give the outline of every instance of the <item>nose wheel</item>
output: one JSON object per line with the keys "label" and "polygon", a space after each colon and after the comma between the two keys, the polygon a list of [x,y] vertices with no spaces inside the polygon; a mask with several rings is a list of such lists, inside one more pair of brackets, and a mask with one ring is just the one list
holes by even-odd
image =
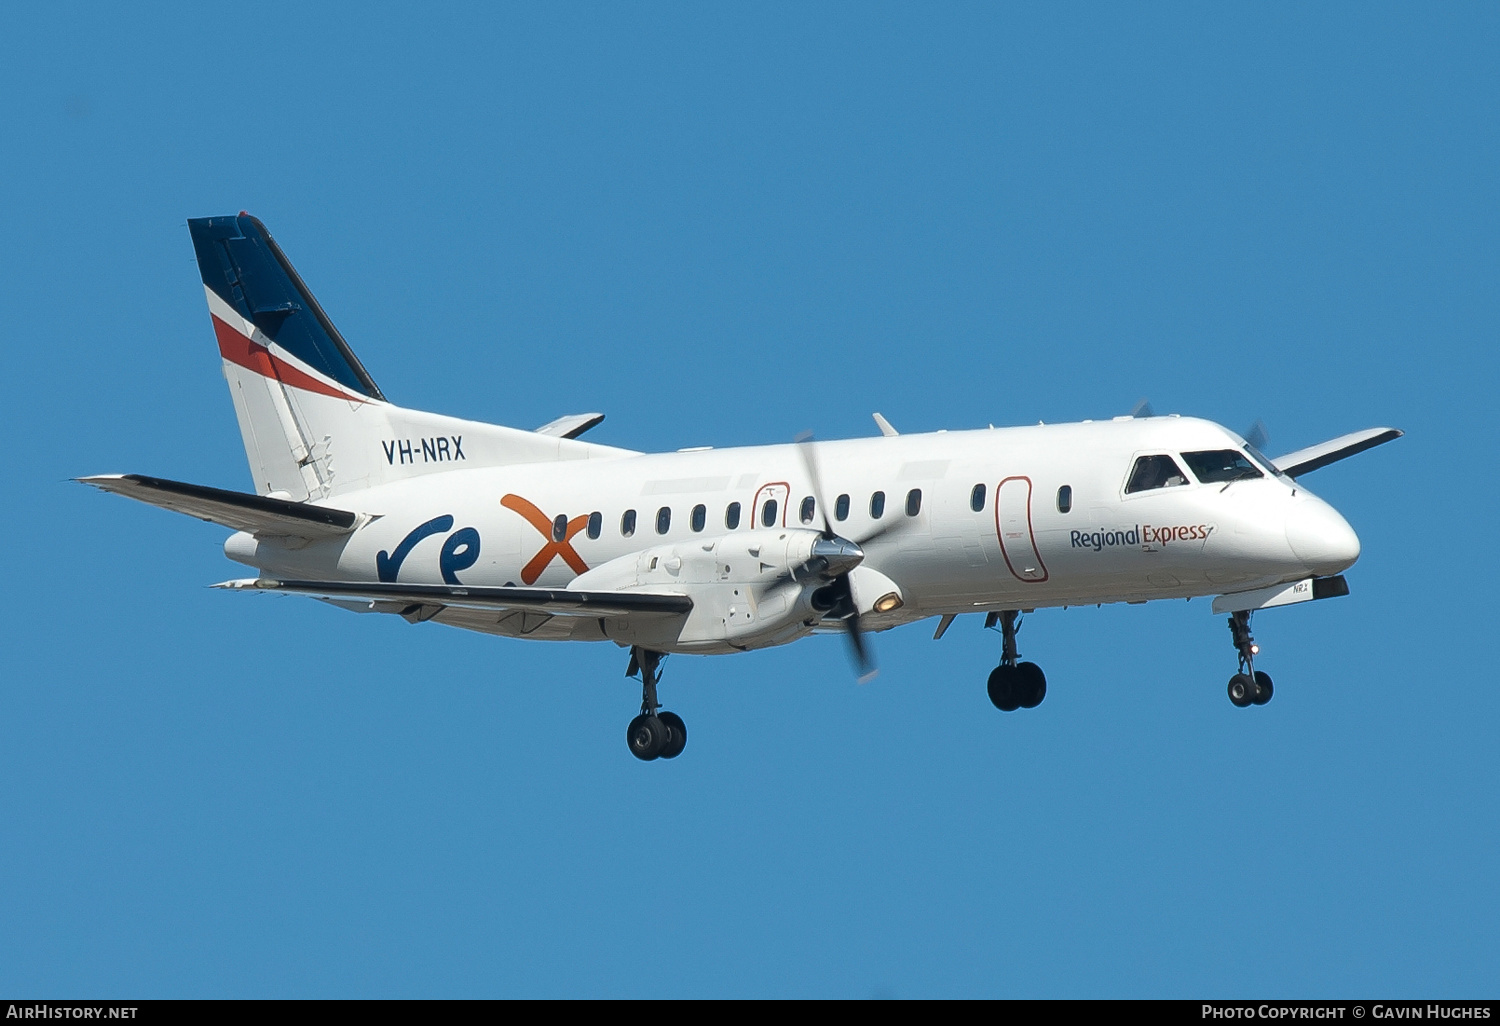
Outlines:
{"label": "nose wheel", "polygon": [[640,714],[631,720],[627,728],[627,743],[632,755],[645,762],[660,758],[671,759],[681,754],[687,742],[687,733],[684,721],[674,713],[661,710],[657,699],[657,687],[660,677],[661,653],[633,647],[626,676],[633,677],[639,674],[642,682],[642,701]]}
{"label": "nose wheel", "polygon": [[1239,672],[1230,678],[1227,690],[1230,701],[1237,707],[1243,708],[1253,705],[1263,705],[1270,701],[1274,692],[1272,680],[1269,674],[1254,669],[1254,657],[1259,650],[1250,631],[1250,612],[1234,612],[1228,621],[1239,660]]}
{"label": "nose wheel", "polygon": [[1040,667],[1030,662],[1019,662],[1015,639],[1020,625],[1019,611],[1008,610],[989,614],[985,626],[992,628],[998,623],[1002,632],[1003,642],[1001,663],[988,675],[987,690],[991,701],[1000,711],[1009,712],[1022,708],[1035,708],[1046,696],[1046,678]]}

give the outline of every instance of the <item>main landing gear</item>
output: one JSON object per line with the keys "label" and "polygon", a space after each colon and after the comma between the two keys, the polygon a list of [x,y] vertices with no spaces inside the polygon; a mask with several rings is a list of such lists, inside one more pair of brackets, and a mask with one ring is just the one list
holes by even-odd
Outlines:
{"label": "main landing gear", "polygon": [[627,744],[632,754],[643,761],[649,761],[659,758],[672,759],[682,753],[687,741],[687,732],[683,720],[673,712],[658,711],[657,684],[660,678],[661,653],[637,647],[632,648],[630,661],[626,674],[629,678],[640,674],[643,694],[640,714],[631,721],[627,729]]}
{"label": "main landing gear", "polygon": [[1047,693],[1045,676],[1039,666],[1030,662],[1018,663],[1015,637],[1019,627],[1019,612],[1014,610],[989,613],[985,626],[992,629],[999,622],[1003,638],[1002,661],[990,674],[988,680],[988,694],[993,704],[1002,711],[1008,712],[1023,708],[1033,708],[1041,703]]}
{"label": "main landing gear", "polygon": [[1228,685],[1228,697],[1235,706],[1242,708],[1252,705],[1263,705],[1271,700],[1273,693],[1272,679],[1268,674],[1254,669],[1253,660],[1258,648],[1250,631],[1250,612],[1233,612],[1228,621],[1239,660],[1239,672],[1230,678]]}

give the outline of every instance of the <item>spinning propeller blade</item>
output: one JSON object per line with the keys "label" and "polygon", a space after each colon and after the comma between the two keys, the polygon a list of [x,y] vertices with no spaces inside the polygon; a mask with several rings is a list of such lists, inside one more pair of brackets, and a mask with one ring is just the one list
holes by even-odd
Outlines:
{"label": "spinning propeller blade", "polygon": [[796,440],[803,463],[810,479],[816,509],[823,522],[822,534],[825,539],[831,540],[837,537],[831,527],[824,498],[821,480],[818,468],[812,431],[805,431],[797,436]]}
{"label": "spinning propeller blade", "polygon": [[843,621],[850,645],[850,649],[858,675],[858,683],[862,684],[867,683],[878,675],[878,671],[864,638],[859,616],[856,612]]}
{"label": "spinning propeller blade", "polygon": [[[827,613],[842,621],[859,682],[863,684],[874,678],[878,671],[859,622],[859,614],[854,602],[848,569],[834,575],[827,591],[833,601]],[[859,545],[836,534],[829,519],[811,431],[806,431],[795,439],[809,479],[816,509],[822,521],[821,535],[824,541],[837,544],[841,549],[848,545],[863,558]],[[867,541],[883,534],[898,522],[893,521],[867,537]]]}
{"label": "spinning propeller blade", "polygon": [[1243,437],[1248,444],[1255,449],[1263,452],[1269,443],[1269,435],[1264,421],[1258,418],[1245,433]]}

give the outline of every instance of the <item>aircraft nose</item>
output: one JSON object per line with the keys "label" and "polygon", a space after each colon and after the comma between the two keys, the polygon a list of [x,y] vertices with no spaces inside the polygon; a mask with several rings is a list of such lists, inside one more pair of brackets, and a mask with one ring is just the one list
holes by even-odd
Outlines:
{"label": "aircraft nose", "polygon": [[1360,540],[1345,519],[1329,505],[1317,499],[1311,499],[1296,506],[1286,520],[1286,536],[1290,547],[1311,573],[1317,576],[1327,576],[1339,573],[1353,565],[1360,555]]}

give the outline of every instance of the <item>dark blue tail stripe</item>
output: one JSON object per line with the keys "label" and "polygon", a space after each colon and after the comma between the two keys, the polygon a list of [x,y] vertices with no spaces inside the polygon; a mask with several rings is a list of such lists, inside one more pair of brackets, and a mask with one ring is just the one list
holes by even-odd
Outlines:
{"label": "dark blue tail stripe", "polygon": [[190,219],[188,223],[204,284],[287,352],[348,388],[376,400],[385,398],[258,218],[243,215]]}

